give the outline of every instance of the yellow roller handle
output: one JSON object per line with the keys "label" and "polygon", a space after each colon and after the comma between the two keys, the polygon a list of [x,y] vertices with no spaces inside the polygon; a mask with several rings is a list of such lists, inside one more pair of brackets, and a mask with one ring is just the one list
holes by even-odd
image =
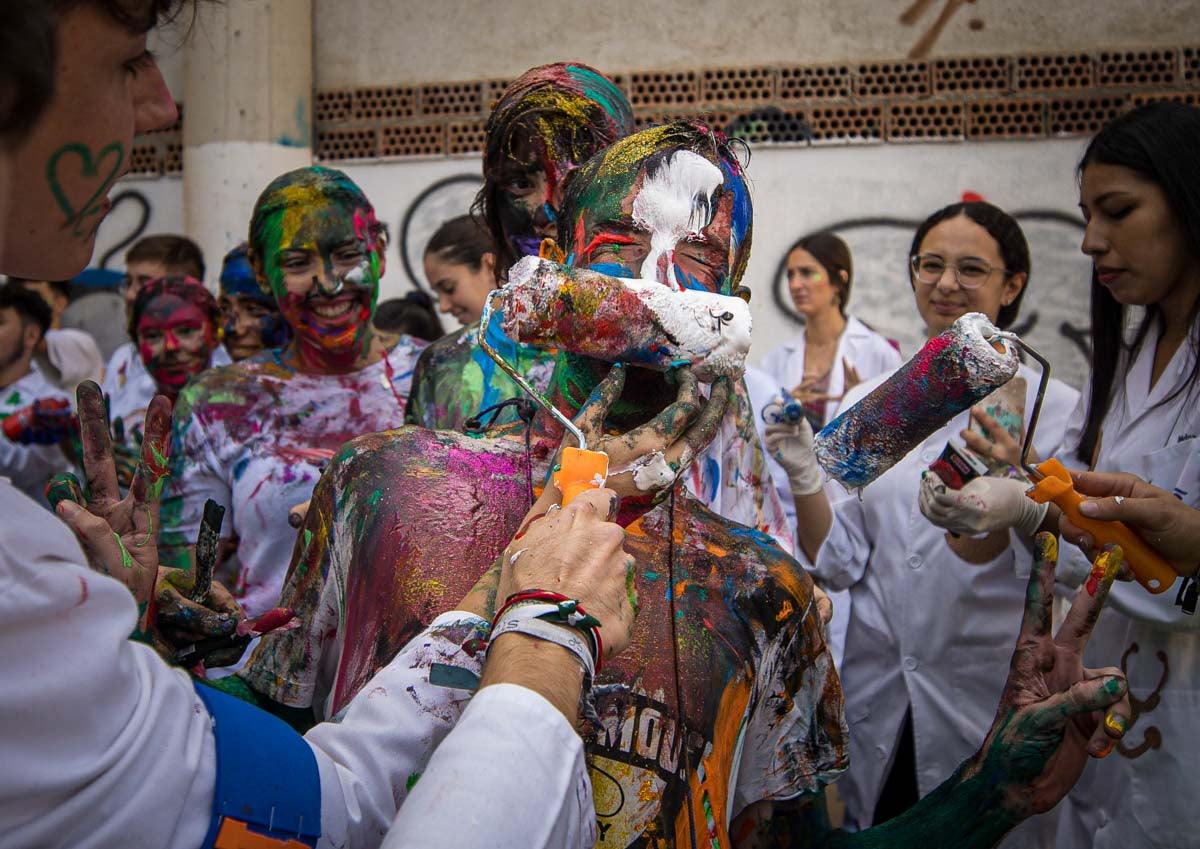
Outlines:
{"label": "yellow roller handle", "polygon": [[566,506],[578,495],[587,490],[604,486],[608,473],[608,457],[605,453],[566,446],[563,450],[559,467],[552,475],[552,481],[562,493],[562,505]]}
{"label": "yellow roller handle", "polygon": [[1177,574],[1168,562],[1152,548],[1129,526],[1119,521],[1106,521],[1085,517],[1079,511],[1079,505],[1086,499],[1074,489],[1070,472],[1056,459],[1051,458],[1035,467],[1044,477],[1026,494],[1037,503],[1052,502],[1067,515],[1071,522],[1091,535],[1097,548],[1112,542],[1120,546],[1139,583],[1153,594],[1162,593],[1174,583]]}

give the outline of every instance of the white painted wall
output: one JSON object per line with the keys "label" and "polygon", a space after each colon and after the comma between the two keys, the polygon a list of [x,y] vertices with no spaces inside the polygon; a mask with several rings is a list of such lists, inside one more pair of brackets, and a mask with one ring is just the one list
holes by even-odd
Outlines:
{"label": "white painted wall", "polygon": [[[575,0],[554,3],[481,0],[314,0],[316,43],[315,64],[317,89],[515,76],[531,66],[555,60],[583,61],[607,72],[766,63],[812,63],[904,58],[950,4],[947,0],[658,0],[636,6]],[[1060,0],[981,0],[961,4],[943,29],[931,55],[949,56],[989,53],[1078,50],[1108,47],[1176,45],[1199,37],[1200,17],[1190,0]],[[900,19],[909,8],[921,10],[910,25]]]}
{"label": "white painted wall", "polygon": [[[941,206],[959,199],[964,191],[977,192],[1008,211],[1051,210],[1078,218],[1074,168],[1084,143],[1078,139],[1054,141],[852,146],[805,148],[762,147],[753,151],[748,169],[755,206],[754,246],[746,281],[754,293],[751,304],[755,325],[754,361],[798,329],[798,325],[778,308],[772,297],[777,266],[789,246],[800,236],[845,220],[878,217],[901,219],[901,225],[842,230],[853,251],[856,269],[851,311],[901,343],[907,355],[921,344],[921,328],[908,287],[906,264],[911,236],[917,222]],[[1078,251],[1079,230],[1061,223],[1027,220],[1022,223],[1033,250],[1033,273],[1023,317],[1037,313],[1037,322],[1028,339],[1051,357],[1057,374],[1078,386],[1086,368],[1083,356],[1058,330],[1063,320],[1085,329],[1090,264]],[[448,177],[479,175],[479,163],[475,156],[346,166],[344,170],[363,187],[392,233],[382,297],[395,297],[412,287],[400,262],[401,217],[426,188]],[[467,181],[450,186],[426,201],[412,228],[409,251],[421,285],[425,285],[419,261],[426,240],[441,220],[466,210],[475,187]],[[175,231],[182,226],[181,185],[178,179],[128,180],[121,186],[144,192],[154,208],[149,232]],[[119,205],[100,230],[98,257],[132,227],[132,205]],[[244,231],[250,208],[230,228],[232,246]],[[209,283],[215,280],[221,257],[209,256]],[[274,175],[262,174],[263,187]]]}

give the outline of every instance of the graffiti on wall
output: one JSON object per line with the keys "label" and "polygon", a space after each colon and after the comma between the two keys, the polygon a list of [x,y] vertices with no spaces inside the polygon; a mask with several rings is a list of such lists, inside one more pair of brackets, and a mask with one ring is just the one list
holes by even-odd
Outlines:
{"label": "graffiti on wall", "polygon": [[[913,58],[923,58],[929,55],[933,47],[955,15],[968,3],[975,3],[977,0],[944,0],[942,8],[930,21],[907,55]],[[900,15],[899,20],[902,25],[913,28],[918,25],[935,4],[936,0],[914,0]],[[968,20],[968,28],[973,31],[981,31],[984,27],[983,20],[977,17]]]}
{"label": "graffiti on wall", "polygon": [[423,258],[426,246],[434,233],[443,222],[468,212],[474,199],[482,184],[482,178],[476,174],[460,174],[441,179],[431,184],[413,199],[400,219],[397,248],[407,277],[415,289],[428,292],[429,288],[423,270]]}
{"label": "graffiti on wall", "polygon": [[103,269],[109,269],[114,260],[118,268],[123,267],[124,252],[147,231],[153,212],[152,204],[145,194],[135,189],[125,189],[111,198],[111,209],[103,223],[103,232],[105,247],[92,267]]}
{"label": "graffiti on wall", "polygon": [[[1033,268],[1019,319],[1012,329],[1052,362],[1054,376],[1077,388],[1082,386],[1088,372],[1088,341],[1091,262],[1078,250],[1084,229],[1081,218],[1054,210],[1027,210],[1013,213],[1029,241]],[[839,221],[817,230],[830,230],[842,238],[851,250],[854,270],[850,312],[886,336],[898,341],[905,356],[913,354],[924,343],[923,326],[911,297],[907,266],[912,236],[921,221],[882,217],[864,217]],[[787,292],[786,259],[791,247],[780,259],[774,275],[773,301],[780,311],[797,321],[801,321]]]}

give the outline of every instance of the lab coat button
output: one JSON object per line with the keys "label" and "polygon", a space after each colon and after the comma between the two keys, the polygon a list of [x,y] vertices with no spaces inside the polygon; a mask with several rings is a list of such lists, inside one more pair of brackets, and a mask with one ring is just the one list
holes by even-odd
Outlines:
{"label": "lab coat button", "polygon": [[903,665],[907,671],[912,671],[916,670],[919,664],[917,659],[911,656],[909,656],[904,658]]}
{"label": "lab coat button", "polygon": [[920,568],[923,563],[923,559],[919,555],[913,554],[908,559],[909,567],[915,570]]}
{"label": "lab coat button", "polygon": [[930,449],[923,452],[921,456],[922,462],[926,464],[932,463],[939,456],[936,449]]}

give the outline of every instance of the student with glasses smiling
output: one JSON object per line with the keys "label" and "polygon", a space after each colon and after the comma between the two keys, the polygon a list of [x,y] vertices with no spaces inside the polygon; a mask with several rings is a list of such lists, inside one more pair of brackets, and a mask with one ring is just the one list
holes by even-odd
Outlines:
{"label": "student with glasses smiling", "polygon": [[[851,740],[850,769],[838,783],[850,827],[863,828],[896,816],[947,778],[990,725],[1012,651],[1012,627],[1023,607],[1030,555],[1007,530],[1019,518],[1026,520],[1018,534],[1027,540],[1042,519],[1019,481],[991,476],[977,479],[973,497],[992,502],[987,513],[1005,524],[964,528],[954,537],[921,516],[922,474],[953,437],[962,438],[971,418],[965,412],[931,436],[865,490],[827,499],[811,450],[811,433],[806,424],[768,426],[768,439],[793,481],[811,479],[817,484],[806,492],[793,485],[801,544],[816,573],[831,589],[850,589],[852,604],[841,673]],[[916,230],[910,254],[910,285],[929,337],[939,334],[967,312],[981,312],[1002,329],[1014,324],[1032,269],[1027,241],[1013,218],[989,203],[956,203],[933,214]],[[1057,380],[1050,381],[1035,443],[1044,456],[1058,447],[1078,393]],[[1054,816],[1049,814],[1018,827],[1002,846],[1053,846]],[[890,371],[850,389],[840,403],[843,410],[891,376]],[[1020,372],[1026,381],[1025,410],[1031,412],[1040,374],[1023,365]],[[982,450],[987,441],[971,433],[970,442]],[[953,498],[960,493],[950,490],[925,495]]]}

